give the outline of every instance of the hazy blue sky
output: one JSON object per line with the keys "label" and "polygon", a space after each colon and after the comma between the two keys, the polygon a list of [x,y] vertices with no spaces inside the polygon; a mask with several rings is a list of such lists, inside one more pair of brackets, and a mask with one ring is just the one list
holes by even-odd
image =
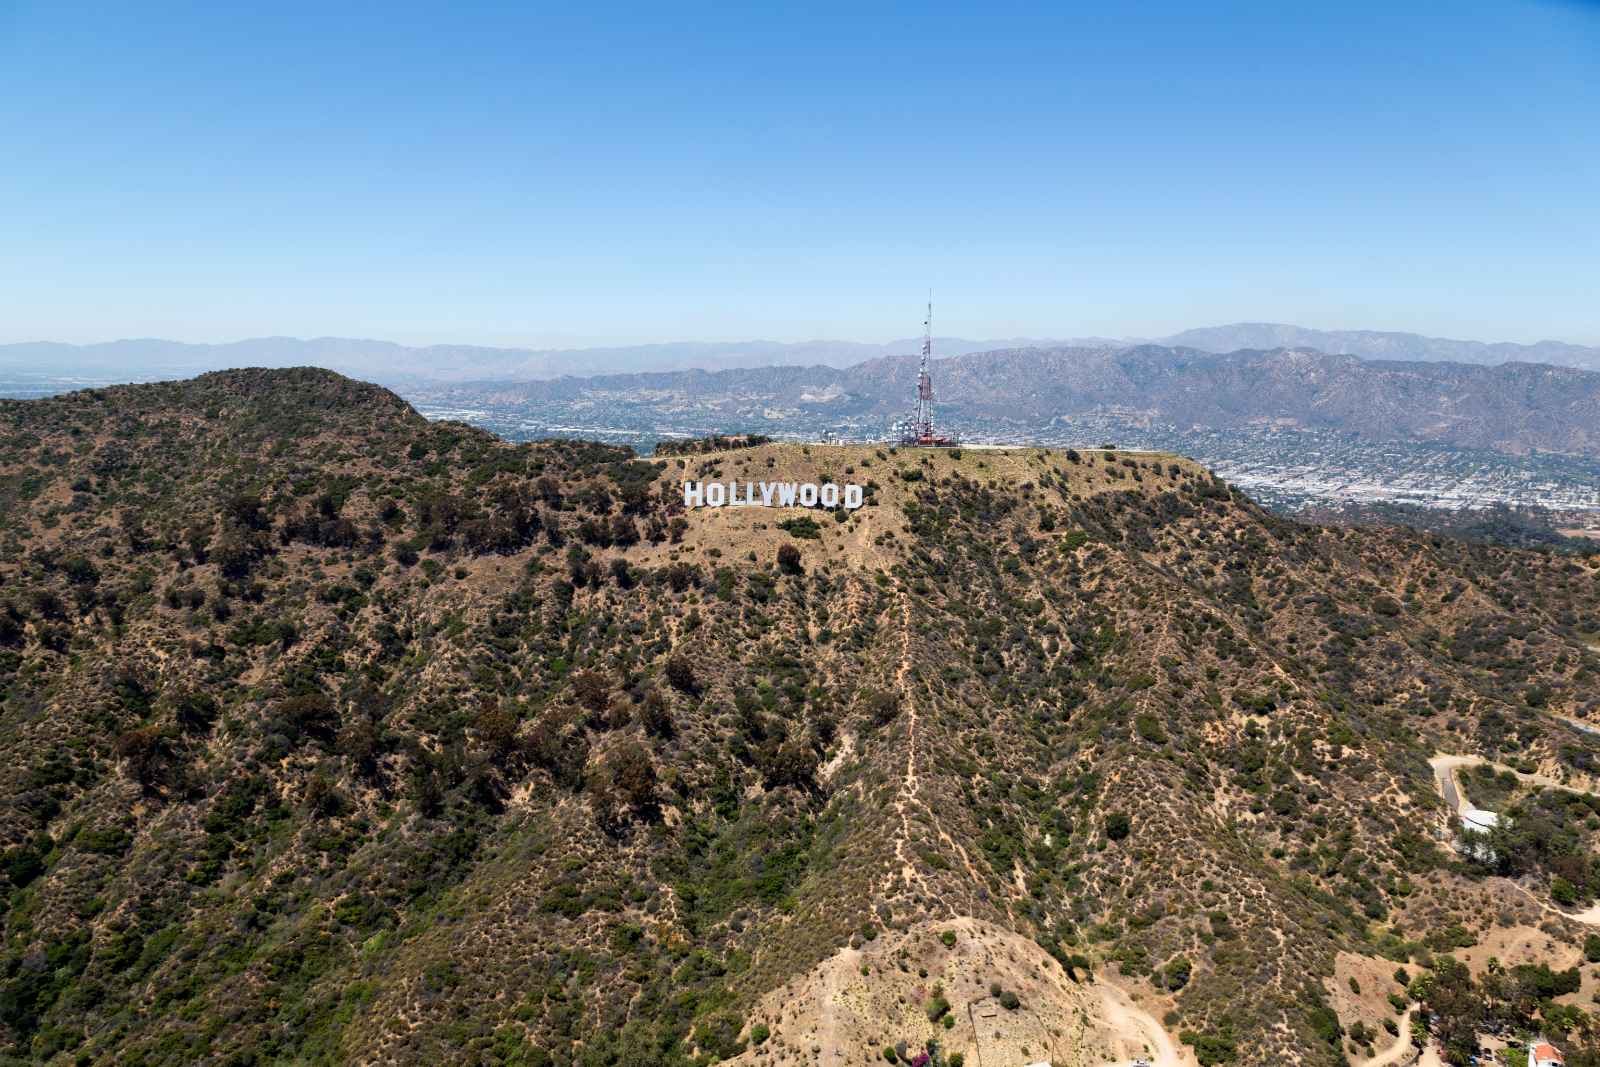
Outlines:
{"label": "hazy blue sky", "polygon": [[609,5],[111,2],[0,0],[0,341],[158,336],[211,341],[274,333],[533,345],[678,339],[888,339],[917,333],[925,290],[935,289],[939,332],[967,337],[1141,335],[1244,319],[1497,339],[1600,341],[1600,4],[1382,2],[1221,4]]}

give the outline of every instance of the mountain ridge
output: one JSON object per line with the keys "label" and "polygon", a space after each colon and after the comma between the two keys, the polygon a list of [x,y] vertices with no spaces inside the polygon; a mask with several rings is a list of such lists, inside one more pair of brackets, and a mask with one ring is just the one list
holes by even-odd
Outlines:
{"label": "mountain ridge", "polygon": [[[1600,453],[1600,372],[1517,362],[1496,365],[1370,360],[1303,349],[1247,350],[1222,354],[1152,345],[1129,347],[1020,348],[936,359],[932,369],[941,410],[953,418],[976,417],[1024,427],[1108,411],[1184,426],[1213,428],[1272,427],[1347,431],[1372,441],[1415,441],[1516,452],[1539,450],[1591,455]],[[565,378],[540,382],[482,382],[418,389],[414,395],[433,404],[462,406],[589,405],[602,401],[666,413],[685,403],[701,405],[709,416],[791,408],[887,422],[904,411],[918,361],[913,356],[888,356],[847,368],[795,367]]]}
{"label": "mountain ridge", "polygon": [[1163,344],[1176,347],[1192,347],[1214,352],[1229,352],[1243,349],[1310,348],[1332,353],[1357,355],[1365,359],[1493,364],[1512,362],[1531,362],[1600,370],[1600,348],[1548,339],[1528,343],[1467,341],[1399,331],[1347,330],[1322,330],[1277,323],[1236,323],[1221,326],[1186,330],[1161,339]]}
{"label": "mountain ridge", "polygon": [[[831,366],[848,365],[892,351],[919,351],[921,339],[876,344],[842,341],[776,342],[757,340],[742,342],[667,342],[641,345],[543,349],[445,344],[414,347],[386,341],[332,337],[311,338],[263,337],[218,344],[173,342],[157,339],[131,339],[80,346],[55,342],[24,342],[0,345],[0,368],[20,373],[45,368],[58,375],[130,375],[143,378],[187,375],[248,364],[260,364],[277,367],[314,364],[344,373],[393,381],[504,377],[535,381],[575,374],[639,372],[648,366],[664,370],[715,369],[791,364],[814,361]],[[938,338],[942,351],[976,351],[1015,342]]]}
{"label": "mountain ridge", "polygon": [[[817,365],[840,368],[885,356],[913,354],[920,350],[921,339],[904,339],[881,344],[817,339],[809,341],[673,342],[620,346],[541,348],[447,344],[408,346],[394,342],[357,338],[272,336],[221,343],[188,343],[149,338],[76,345],[57,342],[22,342],[0,345],[0,369],[22,372],[46,368],[63,375],[130,375],[138,377],[196,373],[249,363],[277,366],[317,364],[345,373],[395,380],[545,379],[565,376],[701,369],[716,370],[783,365]],[[1412,333],[1356,330],[1327,331],[1273,323],[1239,323],[1188,330],[1158,339],[1090,337],[1071,340],[935,338],[935,351],[943,357],[1026,347],[1091,347],[1130,348],[1152,343],[1222,353],[1246,349],[1305,348],[1366,358],[1481,363],[1538,362],[1600,370],[1600,348],[1550,340],[1526,344],[1451,340]]]}

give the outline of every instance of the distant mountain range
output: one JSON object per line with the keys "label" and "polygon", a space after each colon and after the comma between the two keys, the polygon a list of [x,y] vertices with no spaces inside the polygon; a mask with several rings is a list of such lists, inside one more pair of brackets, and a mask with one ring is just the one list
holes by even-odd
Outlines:
{"label": "distant mountain range", "polygon": [[1215,352],[1231,352],[1246,349],[1306,348],[1373,359],[1488,364],[1527,362],[1600,370],[1600,348],[1547,340],[1532,344],[1492,343],[1428,337],[1410,333],[1359,330],[1327,331],[1271,323],[1241,323],[1230,325],[1189,330],[1161,339],[1163,344]]}
{"label": "distant mountain range", "polygon": [[[221,344],[192,344],[156,339],[124,340],[88,345],[36,342],[0,345],[0,373],[116,380],[168,378],[239,366],[283,367],[313,365],[385,383],[552,379],[556,377],[689,370],[726,370],[782,366],[846,368],[880,358],[919,352],[920,340],[908,339],[879,344],[823,340],[795,343],[763,341],[716,343],[691,341],[629,346],[557,349],[500,348],[464,345],[408,346],[370,339],[268,337]],[[1373,359],[1484,364],[1531,362],[1600,370],[1600,348],[1546,340],[1530,345],[1451,340],[1411,334],[1368,331],[1324,331],[1279,324],[1244,323],[1185,331],[1154,342],[1173,347],[1221,353],[1250,349],[1300,348]],[[979,340],[937,337],[934,351],[943,357],[1028,348],[1125,348],[1146,342],[1142,339],[1079,338],[1063,340],[1016,338]]]}
{"label": "distant mountain range", "polygon": [[[1131,419],[1195,429],[1298,427],[1351,432],[1369,440],[1428,442],[1515,452],[1540,450],[1600,455],[1600,373],[1524,362],[1487,366],[1466,363],[1372,360],[1293,347],[1215,354],[1194,348],[1141,345],[1004,349],[935,360],[933,372],[940,404],[948,416],[1010,421],[1020,426],[1090,414],[1116,413]],[[697,407],[710,418],[753,410],[805,410],[845,418],[880,417],[887,421],[907,406],[916,372],[916,356],[892,356],[841,369],[821,366],[649,373],[531,382],[462,383],[420,394],[427,403],[474,407],[569,406],[574,411],[601,405],[667,413]]]}
{"label": "distant mountain range", "polygon": [[[845,367],[890,354],[920,351],[921,340],[905,340],[879,344],[838,341],[787,343],[760,340],[722,343],[688,341],[630,346],[563,349],[496,348],[465,345],[408,346],[371,339],[268,337],[221,344],[192,344],[156,339],[124,340],[88,345],[35,342],[0,345],[0,372],[117,380],[122,381],[182,377],[214,370],[248,366],[275,368],[317,366],[381,383],[486,379],[541,380],[564,376],[697,369],[715,370],[786,365]],[[937,338],[935,351],[947,355],[1054,342],[1015,338],[978,341],[956,338]]]}

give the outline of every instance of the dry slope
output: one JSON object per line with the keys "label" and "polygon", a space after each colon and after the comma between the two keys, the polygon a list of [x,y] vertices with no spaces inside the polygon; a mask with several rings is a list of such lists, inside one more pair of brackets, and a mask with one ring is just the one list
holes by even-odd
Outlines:
{"label": "dry slope", "polygon": [[[581,441],[512,446],[461,425],[427,423],[389,393],[320,371],[241,372],[0,405],[0,841],[4,861],[0,1040],[12,1062],[678,1064],[781,1049],[794,1058],[962,1033],[974,1043],[1001,986],[1000,1040],[1086,1064],[1161,1039],[1090,974],[1135,991],[1199,1062],[1338,1061],[1346,1051],[1323,985],[1342,950],[1420,959],[1434,926],[1486,923],[1470,879],[1545,894],[1553,868],[1588,902],[1582,834],[1511,871],[1468,870],[1453,854],[1426,760],[1436,749],[1589,772],[1595,743],[1559,720],[1593,711],[1596,561],[1476,547],[1396,532],[1327,530],[1277,520],[1182,458],[1071,451],[928,451],[771,445],[647,460]],[[853,514],[681,509],[679,482],[688,477],[859,481],[869,502]],[[935,979],[957,1026],[927,1019]],[[1144,1036],[1099,1033],[1119,1009]]]}

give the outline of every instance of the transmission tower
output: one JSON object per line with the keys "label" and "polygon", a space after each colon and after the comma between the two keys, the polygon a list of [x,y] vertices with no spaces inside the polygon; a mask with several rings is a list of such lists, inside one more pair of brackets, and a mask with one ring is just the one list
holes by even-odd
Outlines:
{"label": "transmission tower", "polygon": [[921,361],[918,379],[915,424],[915,431],[919,439],[931,439],[933,435],[933,416],[932,407],[934,395],[929,366],[931,355],[931,322],[932,308],[930,295],[924,324],[925,331],[921,354]]}
{"label": "transmission tower", "polygon": [[931,325],[932,305],[930,296],[924,325],[925,329],[917,385],[917,397],[909,425],[902,425],[899,436],[899,442],[904,445],[935,446],[953,444],[954,438],[936,435],[934,428],[933,407],[934,393],[930,370],[932,351]]}

